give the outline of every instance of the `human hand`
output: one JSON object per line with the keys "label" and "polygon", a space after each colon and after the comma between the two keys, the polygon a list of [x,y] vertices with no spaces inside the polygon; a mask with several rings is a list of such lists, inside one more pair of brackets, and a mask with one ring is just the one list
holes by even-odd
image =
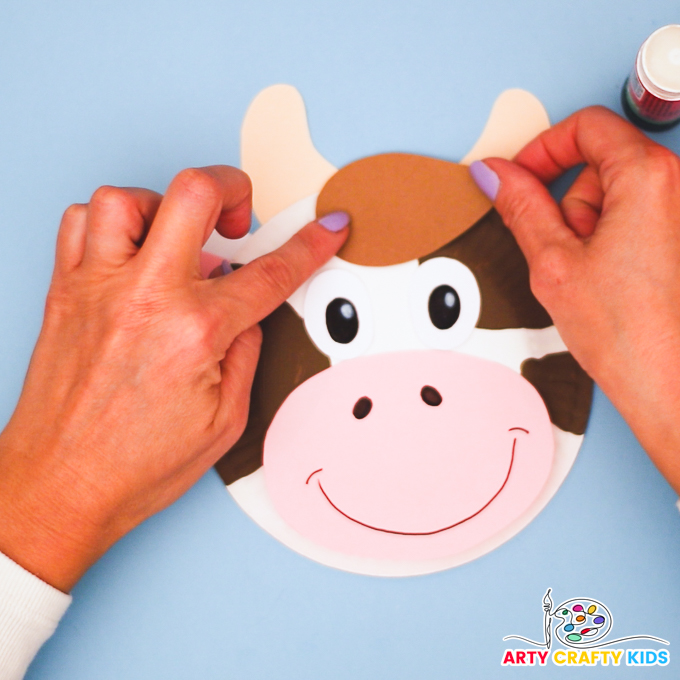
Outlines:
{"label": "human hand", "polygon": [[[613,402],[662,473],[680,494],[680,245],[680,158],[607,109],[594,107],[577,112],[540,135],[519,153],[513,162],[492,158],[470,168],[515,236],[529,263],[532,291],[550,313],[567,347]],[[584,163],[585,167],[558,206],[544,187],[572,167]]]}
{"label": "human hand", "polygon": [[220,166],[183,171],[172,181],[164,197],[147,190],[104,187],[96,191],[88,205],[72,205],[65,213],[58,235],[55,269],[46,305],[45,318],[16,411],[0,438],[0,551],[58,589],[67,592],[90,565],[125,533],[178,498],[238,440],[246,424],[250,389],[262,339],[258,324],[342,246],[348,229],[333,232],[314,222],[304,228],[284,246],[224,277],[204,281],[200,275],[200,250],[214,227],[227,238],[243,237],[250,225],[251,187],[247,175],[233,168]]}

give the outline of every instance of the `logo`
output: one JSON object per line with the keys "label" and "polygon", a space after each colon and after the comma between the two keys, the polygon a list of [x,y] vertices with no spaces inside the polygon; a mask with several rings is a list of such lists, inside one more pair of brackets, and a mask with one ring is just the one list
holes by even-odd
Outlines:
{"label": "logo", "polygon": [[[505,649],[501,666],[532,665],[545,666],[550,658],[555,665],[583,666],[604,665],[620,666],[623,660],[627,666],[667,666],[670,662],[670,652],[664,649],[611,649],[610,646],[637,641],[648,641],[669,645],[668,641],[655,636],[642,634],[616,638],[610,637],[614,622],[612,613],[604,603],[589,597],[571,598],[554,607],[550,587],[542,600],[544,640],[540,642],[518,635],[505,636],[503,640],[519,640],[544,650],[528,649]],[[557,641],[567,649],[551,649]]]}

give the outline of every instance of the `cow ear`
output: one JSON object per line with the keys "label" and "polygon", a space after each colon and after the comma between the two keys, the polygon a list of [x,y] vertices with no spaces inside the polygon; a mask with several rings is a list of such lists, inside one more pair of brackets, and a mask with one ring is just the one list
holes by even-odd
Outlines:
{"label": "cow ear", "polygon": [[316,150],[311,140],[304,103],[298,90],[291,85],[279,84],[264,89],[257,95],[246,112],[241,131],[241,167],[251,178],[253,185],[253,209],[260,222],[264,223],[287,207],[306,197],[319,192],[329,178],[336,172],[336,168]]}
{"label": "cow ear", "polygon": [[511,89],[505,91],[496,99],[482,134],[468,154],[462,159],[461,163],[468,165],[474,161],[489,157],[499,157],[511,160],[524,146],[541,132],[549,128],[550,124],[546,110],[538,99],[530,92],[520,89]]}

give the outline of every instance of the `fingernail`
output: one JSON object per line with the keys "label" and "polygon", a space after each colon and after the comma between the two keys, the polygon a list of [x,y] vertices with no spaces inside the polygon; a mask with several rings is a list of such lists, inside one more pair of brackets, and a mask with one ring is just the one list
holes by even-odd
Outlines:
{"label": "fingernail", "polygon": [[500,185],[500,180],[497,174],[488,166],[482,161],[474,161],[469,167],[470,174],[479,188],[491,201],[495,201]]}
{"label": "fingernail", "polygon": [[349,214],[343,211],[337,211],[328,214],[317,220],[319,224],[329,231],[334,232],[338,232],[349,224],[350,220]]}
{"label": "fingernail", "polygon": [[233,272],[234,271],[231,265],[227,260],[223,260],[221,264],[222,274],[226,275]]}

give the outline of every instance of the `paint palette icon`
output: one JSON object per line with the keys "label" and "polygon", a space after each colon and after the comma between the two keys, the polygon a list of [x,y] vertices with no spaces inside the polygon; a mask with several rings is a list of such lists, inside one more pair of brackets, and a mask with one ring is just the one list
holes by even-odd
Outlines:
{"label": "paint palette icon", "polygon": [[585,645],[589,646],[603,639],[608,633],[612,625],[612,616],[608,608],[599,601],[585,599],[573,599],[560,604],[555,610],[554,615],[556,619],[555,635],[565,646],[580,647]]}

